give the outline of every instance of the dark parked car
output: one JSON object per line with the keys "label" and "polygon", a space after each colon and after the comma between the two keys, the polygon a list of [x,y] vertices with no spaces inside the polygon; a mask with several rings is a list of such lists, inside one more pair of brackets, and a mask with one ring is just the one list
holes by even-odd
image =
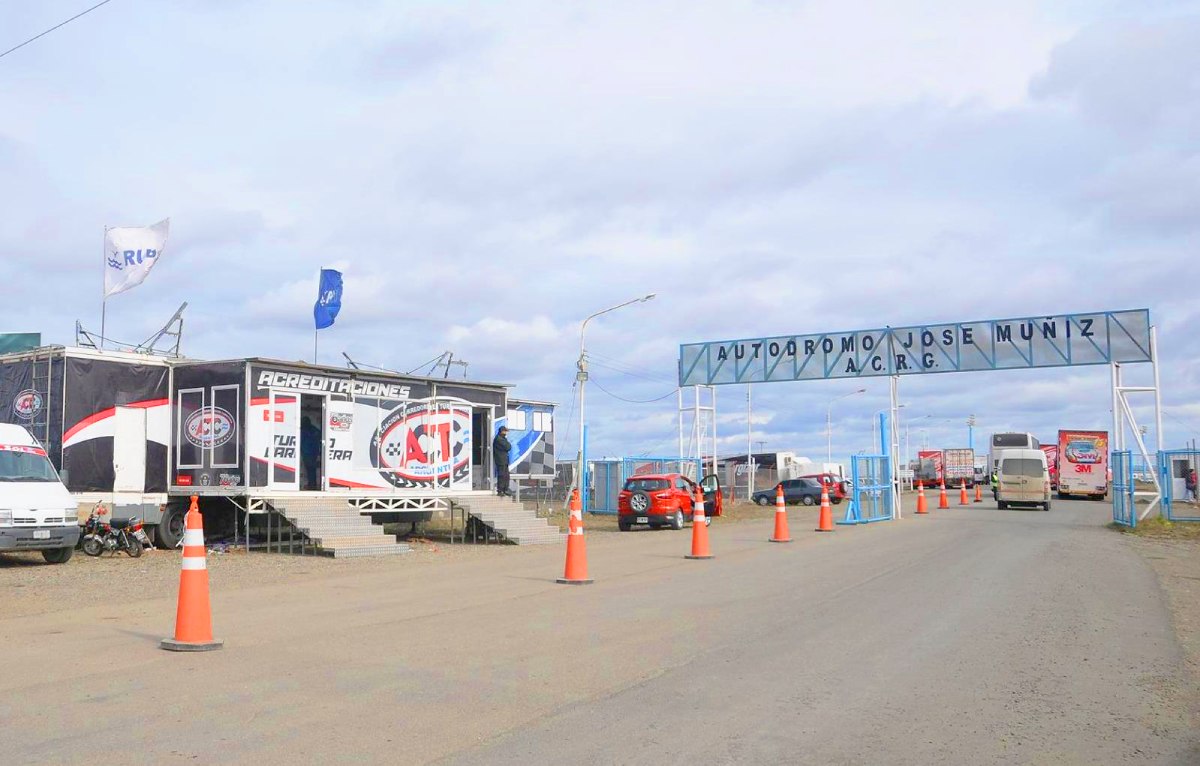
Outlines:
{"label": "dark parked car", "polygon": [[[779,482],[783,486],[785,503],[790,504],[799,504],[809,506],[821,503],[822,487],[818,481],[807,478],[798,478]],[[754,493],[752,498],[758,505],[763,506],[774,504],[776,497],[776,490],[774,486],[770,489]]]}

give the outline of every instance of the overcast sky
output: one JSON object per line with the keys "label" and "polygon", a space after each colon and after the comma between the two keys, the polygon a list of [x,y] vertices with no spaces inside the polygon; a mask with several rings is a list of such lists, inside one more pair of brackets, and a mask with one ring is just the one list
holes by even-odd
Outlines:
{"label": "overcast sky", "polygon": [[[451,349],[477,379],[514,383],[516,395],[559,402],[560,456],[577,448],[572,389],[581,320],[593,311],[653,291],[659,298],[600,318],[587,329],[594,376],[586,398],[592,455],[672,454],[676,451],[675,361],[680,342],[1147,306],[1160,329],[1165,435],[1169,447],[1200,436],[1200,3],[1145,0],[947,2],[433,2],[180,0],[174,3],[116,0],[0,61],[0,331],[40,331],[48,342],[70,343],[75,320],[99,329],[103,226],[173,221],[166,254],[144,285],[109,301],[109,335],[142,341],[187,300],[184,351],[191,356],[311,359],[316,273],[323,266],[343,269],[346,287],[342,315],[321,337],[322,362],[338,363],[341,350],[364,362],[405,371]],[[912,446],[966,446],[966,416],[978,417],[977,446],[993,430],[1029,430],[1048,441],[1057,429],[1111,425],[1106,367],[906,377],[899,384]],[[822,459],[829,399],[864,385],[868,392],[834,404],[834,459],[869,447],[873,413],[887,406],[886,378],[756,385],[751,439]],[[89,0],[0,1],[0,51],[92,5]],[[746,450],[746,388],[728,385],[717,392],[722,453]]]}

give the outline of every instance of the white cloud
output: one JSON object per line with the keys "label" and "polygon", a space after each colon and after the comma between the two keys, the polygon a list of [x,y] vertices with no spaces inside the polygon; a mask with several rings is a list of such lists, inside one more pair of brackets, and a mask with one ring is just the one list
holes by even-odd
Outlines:
{"label": "white cloud", "polygon": [[[192,355],[310,357],[316,270],[337,263],[346,271],[345,303],[337,324],[321,334],[322,360],[344,351],[365,362],[404,370],[452,349],[478,378],[512,382],[523,395],[570,404],[580,320],[600,308],[652,291],[657,300],[605,316],[587,329],[594,376],[587,403],[596,453],[660,451],[674,447],[675,398],[639,405],[615,399],[653,400],[671,391],[680,341],[1149,305],[1161,325],[1167,403],[1183,407],[1200,393],[1200,347],[1192,263],[1197,243],[1197,20],[1170,3],[1044,7],[1029,0],[950,4],[935,2],[610,3],[591,6],[543,2],[404,5],[364,0],[350,3],[189,3],[134,13],[113,5],[7,58],[0,97],[9,108],[0,135],[0,290],[29,302],[23,317],[55,340],[68,340],[75,317],[98,326],[98,247],[103,224],[173,218],[169,255],[144,287],[109,303],[109,320],[119,333],[144,338],[188,299],[185,348]],[[964,415],[976,412],[981,429],[1104,425],[1108,407],[1105,370],[1082,371],[940,376],[902,382],[907,413],[939,444],[965,441]],[[756,387],[753,437],[811,456],[824,455],[824,407],[843,383]],[[873,379],[868,394],[837,406],[834,442],[840,453],[869,447],[872,413],[886,406],[886,383]],[[735,450],[744,438],[743,389],[719,392],[723,443]],[[119,33],[137,46],[104,45]],[[39,27],[30,11],[12,22]],[[1187,434],[1168,420],[1170,439]]]}

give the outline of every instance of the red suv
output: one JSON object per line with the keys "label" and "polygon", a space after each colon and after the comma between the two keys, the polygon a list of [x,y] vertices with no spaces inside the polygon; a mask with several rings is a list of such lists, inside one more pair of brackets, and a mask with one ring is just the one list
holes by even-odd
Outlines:
{"label": "red suv", "polygon": [[845,481],[835,474],[829,473],[821,473],[802,476],[798,478],[808,478],[829,487],[830,500],[832,504],[839,504],[847,495],[847,489]]}
{"label": "red suv", "polygon": [[[640,475],[628,478],[618,497],[618,526],[621,531],[627,531],[635,524],[646,524],[653,528],[668,526],[681,530],[686,522],[692,518],[697,483],[678,473]],[[718,478],[714,474],[703,477],[699,486],[704,494],[706,523],[711,523],[711,517],[722,515],[723,499]]]}

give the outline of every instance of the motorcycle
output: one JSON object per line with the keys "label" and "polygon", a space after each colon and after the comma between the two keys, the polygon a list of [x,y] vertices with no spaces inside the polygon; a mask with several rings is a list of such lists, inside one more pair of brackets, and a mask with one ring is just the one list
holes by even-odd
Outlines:
{"label": "motorcycle", "polygon": [[99,556],[106,551],[114,555],[119,551],[123,551],[132,558],[141,557],[144,547],[150,545],[150,540],[145,532],[140,518],[116,519],[106,522],[101,517],[108,513],[98,505],[98,510],[94,510],[85,523],[82,547],[84,553],[90,556]]}

